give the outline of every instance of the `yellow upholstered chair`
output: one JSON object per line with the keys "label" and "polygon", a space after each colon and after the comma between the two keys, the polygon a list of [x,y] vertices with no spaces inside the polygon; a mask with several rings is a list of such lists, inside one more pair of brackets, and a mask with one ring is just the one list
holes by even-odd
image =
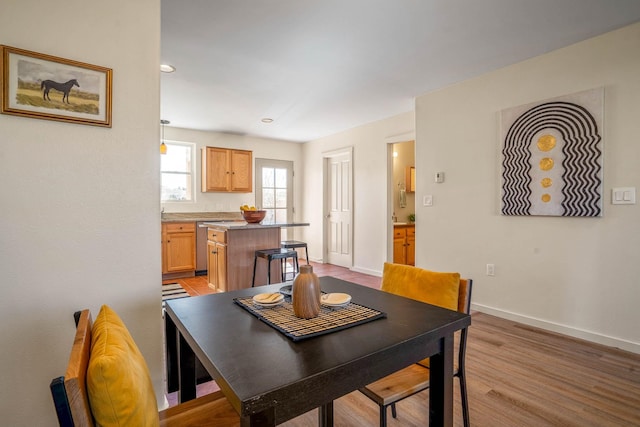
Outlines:
{"label": "yellow upholstered chair", "polygon": [[[444,273],[434,272],[410,266],[385,263],[382,282],[382,290],[431,304],[436,305],[468,314],[470,309],[472,279],[460,279],[459,273]],[[380,427],[386,427],[387,409],[391,405],[393,418],[397,416],[395,403],[429,388],[429,359],[427,358],[364,387],[360,391],[380,406]],[[463,421],[465,427],[469,426],[469,414],[465,372],[465,357],[467,334],[467,327],[458,334],[460,339],[458,348],[457,367],[452,374],[460,380]]]}
{"label": "yellow upholstered chair", "polygon": [[124,324],[115,312],[104,305],[93,324],[89,309],[76,313],[76,332],[65,376],[54,378],[50,386],[60,426],[66,427],[81,426],[185,426],[218,426],[223,427],[240,425],[239,416],[221,392],[212,393],[159,412],[146,363]]}

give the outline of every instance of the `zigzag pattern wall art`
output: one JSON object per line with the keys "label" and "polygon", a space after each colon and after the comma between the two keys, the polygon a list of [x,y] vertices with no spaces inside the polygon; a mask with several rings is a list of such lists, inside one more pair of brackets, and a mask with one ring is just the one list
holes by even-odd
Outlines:
{"label": "zigzag pattern wall art", "polygon": [[571,216],[594,217],[602,216],[602,155],[603,89],[599,88],[536,103],[508,109],[501,112],[502,150],[502,182],[501,211],[503,215],[527,216],[531,215],[550,216]]}

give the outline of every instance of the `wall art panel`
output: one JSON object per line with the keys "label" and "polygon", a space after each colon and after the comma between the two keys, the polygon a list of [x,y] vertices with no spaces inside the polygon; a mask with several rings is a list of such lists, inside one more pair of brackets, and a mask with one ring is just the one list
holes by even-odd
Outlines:
{"label": "wall art panel", "polygon": [[604,88],[599,88],[504,110],[500,113],[502,153],[501,214],[506,215],[529,216],[578,216],[595,217],[602,216],[602,176],[603,158],[602,139]]}

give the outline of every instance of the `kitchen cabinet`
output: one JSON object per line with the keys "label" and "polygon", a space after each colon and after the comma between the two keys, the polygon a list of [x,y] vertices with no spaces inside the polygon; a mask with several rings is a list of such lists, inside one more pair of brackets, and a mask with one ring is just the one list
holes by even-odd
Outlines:
{"label": "kitchen cabinet", "polygon": [[398,264],[415,265],[415,225],[395,225],[394,228],[393,253],[393,262]]}
{"label": "kitchen cabinet", "polygon": [[218,292],[223,292],[227,290],[227,249],[226,238],[227,234],[225,230],[209,229],[208,232],[208,242],[207,240],[208,256],[207,271],[209,287]]}
{"label": "kitchen cabinet", "polygon": [[252,174],[253,164],[251,151],[230,149],[213,147],[202,147],[201,188],[203,192],[229,192],[248,193],[252,192]]}
{"label": "kitchen cabinet", "polygon": [[163,277],[170,278],[192,276],[195,274],[196,262],[196,231],[194,222],[172,222],[162,224],[162,269]]}

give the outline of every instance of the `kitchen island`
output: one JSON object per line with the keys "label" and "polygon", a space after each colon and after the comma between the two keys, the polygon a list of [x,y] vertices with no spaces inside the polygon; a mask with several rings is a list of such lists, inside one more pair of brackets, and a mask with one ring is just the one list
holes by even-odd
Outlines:
{"label": "kitchen island", "polygon": [[[310,223],[268,223],[256,224],[233,220],[228,221],[202,222],[199,227],[207,227],[207,271],[209,286],[218,292],[243,289],[251,287],[253,271],[254,255],[256,250],[265,249],[279,248],[281,240],[281,228],[285,227],[308,226]],[[267,266],[265,261],[259,261],[257,265],[255,282],[256,286],[267,284]],[[271,283],[280,282],[281,272],[280,263],[274,262],[271,269]]]}

